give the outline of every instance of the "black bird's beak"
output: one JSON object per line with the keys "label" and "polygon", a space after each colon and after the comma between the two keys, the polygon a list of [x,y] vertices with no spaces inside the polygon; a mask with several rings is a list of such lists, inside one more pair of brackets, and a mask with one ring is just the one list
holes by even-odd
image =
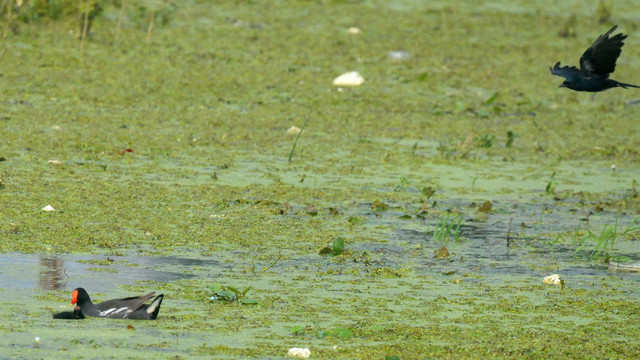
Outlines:
{"label": "black bird's beak", "polygon": [[567,87],[564,83],[559,85],[560,89],[562,87]]}

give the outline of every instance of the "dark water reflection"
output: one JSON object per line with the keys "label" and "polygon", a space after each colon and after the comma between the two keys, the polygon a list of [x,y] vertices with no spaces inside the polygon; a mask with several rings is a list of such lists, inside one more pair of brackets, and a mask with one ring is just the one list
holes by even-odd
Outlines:
{"label": "dark water reflection", "polygon": [[44,290],[59,290],[64,288],[66,277],[64,273],[65,267],[64,268],[65,261],[60,257],[56,255],[39,255],[39,276],[38,287]]}
{"label": "dark water reflection", "polygon": [[45,290],[52,290],[71,289],[78,287],[106,290],[117,288],[123,285],[133,284],[139,281],[155,281],[166,282],[184,279],[192,278],[217,269],[219,264],[216,260],[204,258],[191,258],[175,256],[126,256],[43,254],[39,255],[21,254],[0,254],[0,289],[26,289],[33,288]]}

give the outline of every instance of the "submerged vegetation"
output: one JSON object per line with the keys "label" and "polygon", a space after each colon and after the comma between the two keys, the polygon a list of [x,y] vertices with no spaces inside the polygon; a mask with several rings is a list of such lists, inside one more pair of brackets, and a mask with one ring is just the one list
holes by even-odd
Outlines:
{"label": "submerged vegetation", "polygon": [[[0,354],[13,358],[139,357],[278,358],[295,346],[310,347],[313,358],[377,359],[546,357],[553,358],[635,358],[640,354],[637,287],[637,274],[610,273],[602,260],[638,262],[640,136],[630,136],[640,131],[640,91],[616,89],[595,95],[563,92],[546,69],[557,60],[572,62],[601,21],[615,23],[628,34],[621,78],[639,81],[640,35],[634,31],[639,2],[479,1],[298,1],[30,1],[0,0],[0,23],[5,35],[2,45],[0,128],[0,256],[0,326],[8,335],[0,339]],[[159,320],[127,330],[127,323],[92,320],[53,324],[49,315],[68,303],[67,286],[106,286],[93,292],[162,291],[166,296]],[[336,87],[333,78],[355,70],[367,80],[358,87]],[[542,277],[556,272],[563,277],[565,289],[542,285]]]}

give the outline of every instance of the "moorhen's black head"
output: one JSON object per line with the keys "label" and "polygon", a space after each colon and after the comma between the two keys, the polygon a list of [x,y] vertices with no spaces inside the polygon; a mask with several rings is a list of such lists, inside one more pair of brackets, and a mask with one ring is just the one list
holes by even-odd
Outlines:
{"label": "moorhen's black head", "polygon": [[91,302],[91,300],[88,294],[84,288],[77,288],[73,290],[71,303],[72,305],[77,304],[88,302],[86,301]]}

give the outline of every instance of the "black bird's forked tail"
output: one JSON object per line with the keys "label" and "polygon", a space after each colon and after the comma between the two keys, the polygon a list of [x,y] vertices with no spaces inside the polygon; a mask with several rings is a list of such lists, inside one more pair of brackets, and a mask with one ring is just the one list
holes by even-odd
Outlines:
{"label": "black bird's forked tail", "polygon": [[626,89],[629,87],[636,88],[640,88],[640,86],[635,85],[626,83],[617,82],[617,86]]}

